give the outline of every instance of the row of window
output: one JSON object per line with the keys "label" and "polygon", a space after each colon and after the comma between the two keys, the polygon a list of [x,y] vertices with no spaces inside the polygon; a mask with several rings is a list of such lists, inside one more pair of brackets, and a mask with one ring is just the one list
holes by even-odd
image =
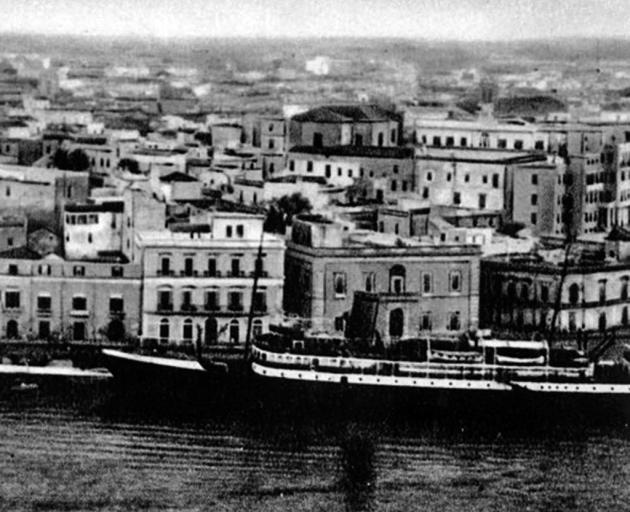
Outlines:
{"label": "row of window", "polygon": [[[190,277],[202,275],[206,277],[221,277],[222,273],[217,267],[217,257],[209,257],[206,261],[206,266],[201,272],[195,268],[195,255],[189,255],[184,257],[184,263],[183,268],[179,270],[179,275]],[[229,271],[227,271],[226,276],[231,277],[245,277],[245,272],[242,267],[242,261],[240,257],[231,257]],[[171,260],[171,256],[160,256],[160,265],[157,274],[163,276],[173,276],[177,273],[172,267]],[[261,277],[265,277],[264,260],[264,253],[261,258],[255,260],[255,267],[254,271]]]}
{"label": "row of window", "polygon": [[[203,295],[204,301],[203,305],[200,310],[212,311],[221,309],[220,300],[220,295],[218,290],[206,290]],[[158,290],[157,295],[157,307],[159,311],[174,311],[174,306],[173,299],[174,293],[170,290]],[[232,311],[242,311],[245,309],[244,300],[244,293],[241,291],[229,291],[227,295],[228,301],[227,308]],[[197,305],[193,303],[193,289],[182,290],[180,297],[180,311],[197,311]],[[267,309],[267,294],[265,290],[257,290],[254,296],[254,311],[265,312]]]}
{"label": "row of window", "polygon": [[[389,277],[389,293],[397,294],[401,294],[406,292],[405,268],[400,265],[396,265],[390,270]],[[333,272],[334,293],[336,298],[344,298],[347,294],[347,278],[345,272]],[[430,272],[421,272],[420,279],[421,286],[420,293],[424,295],[430,295],[435,293],[433,274]],[[460,271],[451,271],[449,274],[449,292],[454,293],[462,293],[462,275]],[[376,284],[376,272],[368,272],[363,274],[364,291],[375,293],[378,292]]]}
{"label": "row of window", "polygon": [[[432,136],[431,140],[432,146],[439,147],[443,146],[448,147],[456,147],[456,136],[447,136],[443,137],[439,136]],[[490,148],[489,135],[484,133],[481,137],[479,143],[479,147]],[[512,144],[513,149],[518,150],[524,150],[524,140],[520,139],[515,139]],[[508,141],[504,138],[498,138],[496,147],[499,149],[508,149]],[[538,140],[534,142],[534,149],[543,151],[545,147],[545,144],[543,140]],[[460,137],[458,140],[458,147],[469,147],[469,145],[467,137]],[[427,135],[422,135],[421,139],[424,144],[427,144],[428,140]]]}
{"label": "row of window", "polygon": [[[21,292],[18,290],[6,290],[4,294],[4,307],[7,309],[19,309],[21,306]],[[49,312],[52,308],[52,300],[50,294],[38,294],[36,301],[36,306],[38,311],[43,312]],[[87,297],[83,295],[74,295],[71,302],[73,311],[88,311],[88,306]],[[109,301],[109,309],[110,313],[122,313],[124,310],[124,299],[119,296],[110,296]]]}
{"label": "row of window", "polygon": [[[500,186],[500,177],[499,173],[494,173],[492,176],[492,187],[498,189]],[[425,181],[432,182],[434,178],[433,171],[427,171],[425,174]],[[486,185],[489,181],[489,177],[486,173],[480,176],[481,180],[481,184]],[[471,178],[470,173],[464,173],[464,183],[470,183]],[[451,182],[453,178],[453,173],[449,171],[450,172],[446,172],[446,181]],[[434,171],[437,173],[438,171]]]}
{"label": "row of window", "polygon": [[[517,290],[517,283],[511,280],[507,285],[506,292],[508,297],[512,299],[519,297],[525,300],[531,300],[531,291],[535,288],[526,283],[520,283]],[[581,286],[577,283],[573,283],[568,287],[569,303],[574,306],[579,305],[582,295]],[[630,296],[629,292],[630,276],[622,276],[619,280],[619,300],[628,300]],[[607,290],[608,280],[602,279],[598,281],[597,289],[598,291],[598,301],[602,304],[606,302],[608,295]],[[540,287],[539,300],[544,303],[549,301],[549,285],[543,283]]]}
{"label": "row of window", "polygon": [[[76,321],[71,324],[71,330],[70,334],[72,341],[85,341],[87,337],[87,327],[85,322],[81,321]],[[39,320],[37,333],[40,340],[45,340],[51,337],[51,322],[48,320]],[[14,318],[7,321],[5,332],[6,337],[10,339],[16,339],[20,337],[18,323]]]}
{"label": "row of window", "polygon": [[[98,224],[99,220],[99,216],[96,214],[66,214],[65,219],[66,223],[72,225],[79,225]],[[113,220],[114,224],[112,227],[115,227],[115,221]]]}
{"label": "row of window", "polygon": [[[242,341],[240,323],[238,319],[232,319],[227,327],[227,331],[230,343],[236,344]],[[208,320],[204,326],[197,325],[198,331],[197,335],[204,338],[208,341],[216,341],[217,333],[217,328],[216,323],[212,325]],[[188,343],[192,343],[195,335],[194,329],[195,325],[191,318],[186,318],[182,323],[181,340]],[[171,321],[167,318],[162,318],[159,323],[159,329],[158,334],[161,342],[166,343],[171,340]],[[258,319],[254,319],[252,323],[252,335],[254,338],[262,334],[263,328],[262,320]],[[207,332],[204,333],[204,327]]]}
{"label": "row of window", "polygon": [[[40,275],[51,275],[52,271],[51,265],[47,264],[40,264],[37,268],[37,273]],[[123,277],[124,273],[124,266],[116,265],[111,266],[111,277]],[[85,266],[81,265],[74,265],[72,268],[72,275],[78,277],[85,276]],[[18,264],[9,264],[7,268],[7,273],[10,275],[20,275]]]}
{"label": "row of window", "polygon": [[[390,337],[398,338],[404,335],[404,327],[405,323],[404,318],[404,312],[402,308],[397,308],[390,311],[389,318],[389,333]],[[460,311],[452,311],[447,313],[447,322],[446,326],[447,330],[458,331],[462,329],[461,315]],[[421,312],[419,327],[419,332],[430,331],[433,329],[433,314],[428,311]]]}

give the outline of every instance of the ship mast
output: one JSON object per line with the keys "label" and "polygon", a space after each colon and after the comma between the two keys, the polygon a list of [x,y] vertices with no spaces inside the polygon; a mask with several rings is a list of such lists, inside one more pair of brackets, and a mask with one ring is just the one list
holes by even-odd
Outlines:
{"label": "ship mast", "polygon": [[255,309],[255,305],[258,282],[262,269],[262,253],[263,249],[264,227],[261,230],[261,234],[256,258],[254,268],[254,275],[248,319],[245,343],[243,358],[246,360],[248,356],[251,342],[251,334]]}

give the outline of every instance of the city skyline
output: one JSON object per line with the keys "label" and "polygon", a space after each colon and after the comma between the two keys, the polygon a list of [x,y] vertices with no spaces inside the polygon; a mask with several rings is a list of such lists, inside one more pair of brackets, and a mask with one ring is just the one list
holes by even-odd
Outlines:
{"label": "city skyline", "polygon": [[508,3],[498,0],[425,0],[418,2],[407,0],[348,0],[342,7],[333,0],[324,0],[316,4],[302,0],[277,0],[270,2],[259,0],[243,0],[236,9],[229,0],[216,0],[210,3],[197,0],[185,0],[175,3],[162,0],[128,2],[123,0],[100,2],[93,0],[25,0],[17,4],[0,0],[0,5],[5,4],[5,14],[0,22],[0,33],[25,33],[59,35],[122,36],[169,38],[196,37],[375,37],[470,41],[477,40],[491,41],[578,37],[627,37],[625,21],[630,15],[630,4],[621,0],[612,0],[605,4],[581,0],[561,0],[552,4],[535,0],[518,0]]}

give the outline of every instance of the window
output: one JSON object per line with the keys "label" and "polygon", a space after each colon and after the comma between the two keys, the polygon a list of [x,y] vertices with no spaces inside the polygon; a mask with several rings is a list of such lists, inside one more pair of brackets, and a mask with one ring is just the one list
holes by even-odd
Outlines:
{"label": "window", "polygon": [[78,265],[73,267],[73,275],[76,276],[85,276],[85,267],[83,266]]}
{"label": "window", "polygon": [[399,225],[397,222],[394,226],[394,232],[397,236],[399,233]]}
{"label": "window", "polygon": [[20,308],[20,292],[16,290],[5,291],[5,307],[8,309],[15,309]]}
{"label": "window", "polygon": [[402,337],[404,330],[404,313],[401,308],[397,308],[390,312],[389,325],[389,333],[391,337],[396,338]]}
{"label": "window", "polygon": [[325,167],[325,176],[326,178],[330,178],[332,174],[331,167],[331,165],[330,164],[326,164]]}
{"label": "window", "polygon": [[405,277],[406,273],[405,268],[401,265],[394,265],[390,270],[390,293],[401,294],[405,292]]}
{"label": "window", "polygon": [[75,311],[83,311],[87,310],[87,300],[85,296],[74,295],[72,299],[72,309]]}
{"label": "window", "polygon": [[181,310],[184,311],[190,311],[192,308],[192,290],[188,289],[182,291],[181,298]]}
{"label": "window", "polygon": [[340,177],[342,176],[343,172],[342,168],[340,167],[338,167],[337,170],[337,176]]}
{"label": "window", "polygon": [[275,145],[275,140],[272,138],[271,137],[268,141],[268,149],[274,149]]}
{"label": "window", "polygon": [[542,302],[545,303],[549,301],[549,286],[545,284],[544,284],[542,285],[541,286],[541,293],[540,297]]}
{"label": "window", "polygon": [[158,310],[167,311],[172,310],[173,308],[172,298],[172,294],[171,290],[158,290]]}
{"label": "window", "polygon": [[380,133],[379,131],[377,141],[377,145],[380,147],[384,145],[384,135],[381,131]]}
{"label": "window", "polygon": [[603,312],[599,315],[598,326],[600,331],[604,331],[606,330],[607,322],[606,314]]}
{"label": "window", "polygon": [[396,143],[396,129],[391,129],[390,134],[390,141],[392,144]]}
{"label": "window", "polygon": [[452,178],[452,174],[450,172],[446,174],[446,181],[449,182],[450,182]]}
{"label": "window", "polygon": [[462,137],[460,140],[460,146],[465,147],[467,146],[467,139],[466,137]]}
{"label": "window", "polygon": [[41,340],[45,340],[49,338],[50,336],[50,322],[46,320],[43,320],[38,322],[38,338]]}
{"label": "window", "polygon": [[228,308],[232,311],[243,311],[243,303],[242,296],[243,298],[242,292],[232,291],[228,293]]}
{"label": "window", "polygon": [[423,187],[422,192],[422,198],[424,199],[428,199],[429,197],[429,188],[427,187]]}
{"label": "window", "polygon": [[109,309],[110,313],[122,313],[124,309],[124,300],[122,297],[118,297],[112,296],[109,300]]}
{"label": "window", "polygon": [[231,274],[233,277],[237,277],[241,275],[240,264],[240,258],[232,258],[231,263]]}
{"label": "window", "polygon": [[454,192],[453,197],[453,203],[456,205],[460,205],[461,203],[461,193],[459,192]]}
{"label": "window", "polygon": [[318,147],[322,147],[323,145],[323,137],[322,133],[318,132],[314,132],[316,133],[313,133],[313,146]]}
{"label": "window", "polygon": [[399,170],[399,166],[397,165],[393,165],[393,172],[394,174],[398,174]]}
{"label": "window", "polygon": [[112,266],[111,269],[111,273],[112,277],[122,277],[124,272],[123,271],[123,267],[121,266]]}
{"label": "window", "polygon": [[7,186],[5,192],[7,197],[10,197],[11,195],[11,190],[9,186]]}
{"label": "window", "polygon": [[507,140],[505,139],[498,139],[497,143],[497,147],[501,149],[503,149],[507,148]]}
{"label": "window", "polygon": [[73,325],[73,340],[76,341],[84,341],[86,338],[86,327],[85,322],[74,322]]}
{"label": "window", "polygon": [[14,339],[19,337],[19,333],[18,324],[16,320],[12,319],[7,322],[6,329],[6,334],[7,338]]}
{"label": "window", "polygon": [[487,195],[485,194],[479,194],[479,209],[485,209],[486,207],[486,203]]}
{"label": "window", "polygon": [[499,174],[495,173],[492,177],[492,184],[493,188],[499,188]]}
{"label": "window", "polygon": [[206,310],[211,311],[219,309],[219,298],[217,290],[207,290],[205,293],[205,297],[204,306]]}
{"label": "window", "polygon": [[38,295],[37,300],[37,310],[39,311],[46,312],[51,310],[51,299],[50,295]]}
{"label": "window", "polygon": [[575,305],[579,302],[580,289],[579,285],[577,283],[573,283],[569,288],[569,301],[571,305]]}
{"label": "window", "polygon": [[307,169],[306,167],[307,172],[312,173],[313,171],[313,161],[307,161]]}
{"label": "window", "polygon": [[295,171],[295,162],[294,160],[290,160],[289,163],[289,170],[291,171]]}
{"label": "window", "polygon": [[420,330],[423,331],[431,331],[432,329],[432,317],[431,312],[424,312],[421,314],[420,325]]}
{"label": "window", "polygon": [[169,320],[165,318],[164,318],[160,320],[159,329],[159,337],[161,342],[164,343],[168,342],[168,341],[170,337],[170,327]]}
{"label": "window", "polygon": [[466,173],[464,177],[464,179],[465,183],[469,183],[470,181],[470,174],[468,173]]}
{"label": "window", "polygon": [[376,291],[375,280],[376,275],[372,272],[369,272],[364,274],[365,291],[368,292],[374,292]]}
{"label": "window", "polygon": [[231,225],[227,225],[229,226],[226,226],[226,238],[232,238],[233,230]]}
{"label": "window", "polygon": [[457,331],[461,329],[460,315],[460,311],[450,312],[449,317],[448,326],[448,330]]}
{"label": "window", "polygon": [[193,339],[193,323],[192,319],[188,318],[184,320],[182,330],[182,335],[183,341],[187,343],[191,343]]}
{"label": "window", "polygon": [[518,139],[514,141],[514,149],[518,150],[522,150],[524,145],[523,142],[523,140]]}
{"label": "window", "polygon": [[437,146],[437,147],[441,146],[441,138],[438,136],[434,136],[433,139],[433,146]]}
{"label": "window", "polygon": [[536,141],[535,140],[534,148],[537,150],[544,150],[544,141],[540,140]]}
{"label": "window", "polygon": [[208,276],[212,277],[216,275],[216,258],[212,257],[210,257],[209,259],[208,257],[207,274]]}
{"label": "window", "polygon": [[598,284],[599,292],[599,300],[600,304],[604,304],[606,301],[606,284],[607,284],[606,280],[599,280]]}
{"label": "window", "polygon": [[538,198],[537,194],[532,194],[530,200],[532,206],[534,206],[538,204]]}
{"label": "window", "polygon": [[378,231],[380,232],[384,232],[385,228],[384,227],[384,223],[383,221],[379,221],[378,227]]}
{"label": "window", "polygon": [[427,172],[426,175],[426,181],[432,181],[432,172]]}
{"label": "window", "polygon": [[7,245],[10,247],[13,246],[13,239],[12,237],[8,237],[7,241]]}
{"label": "window", "polygon": [[454,146],[455,142],[454,141],[454,137],[450,136],[448,136],[447,135],[445,144],[447,147],[451,147]]}
{"label": "window", "polygon": [[449,291],[458,293],[462,291],[461,272],[457,271],[452,271],[449,276]]}
{"label": "window", "polygon": [[260,336],[263,332],[263,323],[261,319],[256,319],[253,321],[252,328],[252,334],[254,338],[255,339]]}
{"label": "window", "polygon": [[627,326],[629,322],[628,308],[629,307],[625,306],[622,308],[621,319],[621,323],[623,326]]}
{"label": "window", "polygon": [[8,273],[11,275],[17,275],[18,273],[18,266],[15,264],[10,264],[8,267]]}
{"label": "window", "polygon": [[422,293],[423,295],[427,295],[433,293],[433,283],[432,274],[428,272],[423,272],[421,277],[422,281]]}
{"label": "window", "polygon": [[240,342],[240,325],[238,319],[233,319],[229,325],[229,340],[231,344],[236,344]]}
{"label": "window", "polygon": [[621,300],[628,300],[628,289],[629,277],[625,276],[621,278],[620,297]]}
{"label": "window", "polygon": [[396,180],[392,180],[391,183],[391,191],[394,192],[397,190],[397,182]]}
{"label": "window", "polygon": [[187,276],[193,276],[194,258],[190,256],[189,256],[184,258],[184,275]]}
{"label": "window", "polygon": [[362,146],[363,144],[363,136],[360,134],[355,134],[355,145],[358,146]]}
{"label": "window", "polygon": [[530,221],[532,225],[536,225],[537,223],[537,214],[535,213],[531,213],[530,216]]}
{"label": "window", "polygon": [[265,290],[257,290],[254,296],[254,311],[259,313],[263,313],[267,311],[267,303],[266,299],[267,295]]}
{"label": "window", "polygon": [[170,258],[165,256],[161,258],[161,268],[159,273],[158,271],[158,275],[162,275],[166,276],[170,275],[171,271],[170,270]]}
{"label": "window", "polygon": [[538,183],[538,175],[536,174],[532,174],[531,177],[531,184],[533,185],[537,185]]}
{"label": "window", "polygon": [[346,274],[343,272],[338,272],[333,274],[334,294],[336,298],[341,298],[346,296]]}

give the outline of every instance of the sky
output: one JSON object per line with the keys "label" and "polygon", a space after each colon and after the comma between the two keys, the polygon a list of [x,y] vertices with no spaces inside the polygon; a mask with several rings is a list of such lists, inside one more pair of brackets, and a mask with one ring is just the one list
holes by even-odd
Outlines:
{"label": "sky", "polygon": [[0,0],[0,33],[22,33],[170,37],[327,37],[350,36],[422,38],[432,40],[509,40],[579,36],[586,37],[628,37],[630,33],[630,0],[624,0],[88,0]]}

